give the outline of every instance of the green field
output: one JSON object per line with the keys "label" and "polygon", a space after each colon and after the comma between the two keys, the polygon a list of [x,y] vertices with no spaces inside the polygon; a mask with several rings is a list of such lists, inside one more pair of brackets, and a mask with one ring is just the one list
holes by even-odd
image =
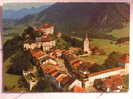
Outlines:
{"label": "green field", "polygon": [[119,29],[115,29],[111,32],[110,32],[106,34],[112,35],[117,38],[128,37],[129,37],[129,33],[130,27],[129,29],[129,24],[125,24],[124,27],[125,28]]}
{"label": "green field", "polygon": [[100,39],[93,39],[93,42],[92,40],[91,44],[99,47],[100,48],[104,49],[104,51],[108,54],[112,52],[113,51],[117,51],[123,53],[128,53],[129,51],[129,42],[124,43],[120,44],[115,44],[115,41],[108,40]]}
{"label": "green field", "polygon": [[6,86],[9,90],[16,86],[18,81],[19,80],[21,76],[20,75],[16,75],[7,73],[8,68],[9,70],[9,65],[11,64],[10,60],[12,59],[10,58],[14,56],[12,56],[5,61],[3,67],[4,65],[3,76],[3,81],[4,79],[3,83],[4,87]]}
{"label": "green field", "polygon": [[[109,54],[114,51],[119,52],[124,54],[125,53],[129,53],[129,42],[127,42],[120,44],[114,44],[117,42],[115,41],[104,39],[93,39],[90,41],[90,45],[93,46],[97,46],[99,48],[104,50],[106,54],[107,55],[97,55],[85,56],[81,56],[81,59],[83,59],[87,61],[93,61],[97,63],[98,64],[103,64],[108,55]],[[129,25],[126,25],[124,28],[120,29],[113,30],[112,32],[108,33],[109,34],[110,34],[119,39],[119,38],[124,37],[128,37],[129,35]]]}
{"label": "green field", "polygon": [[3,36],[3,41],[4,39],[3,43],[4,43],[8,40],[12,39],[15,35],[21,35],[22,32],[23,34],[24,29],[28,26],[24,25],[20,25],[13,27],[9,27],[8,29],[4,30],[5,35],[4,33]]}

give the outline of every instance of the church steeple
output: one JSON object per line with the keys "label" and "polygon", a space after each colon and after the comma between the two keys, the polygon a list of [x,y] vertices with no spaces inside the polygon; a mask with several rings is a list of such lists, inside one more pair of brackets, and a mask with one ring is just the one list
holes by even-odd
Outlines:
{"label": "church steeple", "polygon": [[88,34],[86,32],[86,36],[84,42],[84,52],[88,52],[86,53],[91,54],[90,45],[89,47],[90,44],[89,43]]}
{"label": "church steeple", "polygon": [[89,42],[88,36],[88,32],[87,34],[86,32],[85,41]]}

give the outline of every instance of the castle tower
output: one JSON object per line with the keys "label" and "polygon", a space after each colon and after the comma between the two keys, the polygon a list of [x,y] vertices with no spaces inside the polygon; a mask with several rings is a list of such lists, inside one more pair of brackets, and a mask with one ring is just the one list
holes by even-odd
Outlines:
{"label": "castle tower", "polygon": [[91,54],[90,46],[89,45],[89,41],[87,33],[86,32],[86,36],[84,42],[84,50],[83,48],[84,52],[88,52],[86,53]]}

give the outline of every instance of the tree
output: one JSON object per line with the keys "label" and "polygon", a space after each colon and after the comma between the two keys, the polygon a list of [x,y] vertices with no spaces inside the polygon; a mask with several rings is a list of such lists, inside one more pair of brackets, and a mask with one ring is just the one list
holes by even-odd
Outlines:
{"label": "tree", "polygon": [[22,74],[22,70],[27,70],[27,69],[32,67],[33,66],[32,61],[32,57],[30,53],[28,52],[23,51],[19,50],[11,60],[12,65],[11,63],[10,67],[7,72],[9,73],[18,74]]}
{"label": "tree", "polygon": [[29,26],[29,27],[25,29],[22,35],[22,37],[24,40],[28,40],[26,39],[31,40],[36,40],[34,39],[42,34],[40,33],[35,31],[33,28]]}
{"label": "tree", "polygon": [[118,67],[119,65],[119,60],[122,55],[121,53],[117,52],[113,51],[115,52],[110,53],[106,60],[105,61],[103,65],[105,65],[107,69],[110,68]]}
{"label": "tree", "polygon": [[22,50],[22,46],[23,42],[22,37],[18,36],[14,36],[16,37],[13,37],[13,39],[6,41],[3,47],[4,49],[4,59],[6,59],[18,51],[18,50]]}
{"label": "tree", "polygon": [[65,41],[61,38],[57,40],[56,43],[56,48],[59,49],[65,49],[70,47],[68,46],[70,46],[68,42]]}
{"label": "tree", "polygon": [[79,39],[75,37],[71,37],[70,35],[63,35],[62,38],[72,46],[75,47],[81,47],[82,45],[82,41]]}

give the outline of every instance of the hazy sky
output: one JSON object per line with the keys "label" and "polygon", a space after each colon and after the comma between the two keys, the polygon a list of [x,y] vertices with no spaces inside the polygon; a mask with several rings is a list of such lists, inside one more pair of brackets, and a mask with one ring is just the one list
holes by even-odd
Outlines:
{"label": "hazy sky", "polygon": [[3,8],[5,9],[9,9],[18,10],[23,8],[27,8],[38,7],[44,5],[49,5],[54,3],[5,3]]}
{"label": "hazy sky", "polygon": [[133,0],[1,0],[2,2],[1,1],[0,4],[1,6],[3,1],[3,3],[8,3],[11,2],[9,3],[16,2],[20,2],[18,3],[25,2],[129,2]]}

